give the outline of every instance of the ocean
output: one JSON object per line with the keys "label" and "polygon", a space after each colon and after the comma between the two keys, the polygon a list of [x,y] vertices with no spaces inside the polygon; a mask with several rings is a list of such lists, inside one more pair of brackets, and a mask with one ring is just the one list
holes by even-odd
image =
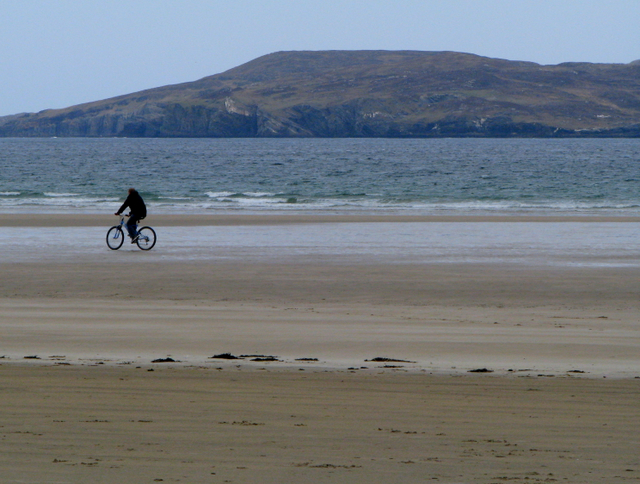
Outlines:
{"label": "ocean", "polygon": [[640,215],[640,139],[252,139],[93,139],[59,138],[0,139],[0,213],[114,213],[129,187],[137,188],[149,206],[150,213],[331,213],[441,215],[508,214],[519,215]]}

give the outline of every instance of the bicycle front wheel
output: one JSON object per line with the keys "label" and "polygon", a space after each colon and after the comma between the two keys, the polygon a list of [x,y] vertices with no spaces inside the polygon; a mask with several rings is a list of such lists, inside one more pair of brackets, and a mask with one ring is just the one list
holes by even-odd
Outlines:
{"label": "bicycle front wheel", "polygon": [[156,240],[156,233],[151,227],[145,226],[138,229],[138,236],[136,240],[138,247],[142,250],[149,250],[155,246]]}
{"label": "bicycle front wheel", "polygon": [[106,237],[106,242],[109,248],[113,250],[119,249],[122,245],[124,241],[124,234],[120,226],[112,226],[108,231]]}

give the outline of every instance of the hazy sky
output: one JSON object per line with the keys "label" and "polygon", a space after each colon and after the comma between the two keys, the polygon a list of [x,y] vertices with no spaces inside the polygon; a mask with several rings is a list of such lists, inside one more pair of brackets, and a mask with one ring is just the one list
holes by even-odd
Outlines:
{"label": "hazy sky", "polygon": [[169,84],[191,81],[226,70],[271,52],[294,50],[346,50],[369,49],[438,51],[445,50],[467,52],[485,56],[550,64],[572,61],[627,63],[640,58],[640,0],[254,0],[0,0],[0,115],[64,107]]}

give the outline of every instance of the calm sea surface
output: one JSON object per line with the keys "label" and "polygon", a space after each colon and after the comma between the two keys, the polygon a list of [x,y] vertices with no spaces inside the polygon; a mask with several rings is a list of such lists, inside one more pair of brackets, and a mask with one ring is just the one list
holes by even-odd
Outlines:
{"label": "calm sea surface", "polygon": [[151,213],[286,212],[442,214],[574,214],[640,215],[640,140],[437,139],[433,140],[339,139],[60,139],[0,139],[0,213],[32,212],[81,213],[113,212],[130,186],[137,187],[149,205]]}

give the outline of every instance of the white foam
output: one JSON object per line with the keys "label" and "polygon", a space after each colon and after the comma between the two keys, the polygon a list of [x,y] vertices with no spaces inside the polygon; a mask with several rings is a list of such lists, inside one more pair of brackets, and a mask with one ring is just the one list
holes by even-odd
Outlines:
{"label": "white foam", "polygon": [[[470,215],[495,214],[514,215],[523,214],[546,215],[578,215],[582,214],[639,216],[640,212],[640,203],[621,203],[604,200],[591,202],[557,201],[552,200],[535,202],[482,200],[453,202],[443,201],[398,200],[367,196],[363,197],[313,198],[279,195],[266,192],[207,192],[204,197],[162,196],[157,200],[146,200],[151,213],[204,213],[232,211],[259,212],[264,211],[287,212],[296,211],[320,212],[325,211],[367,213],[379,213],[388,212],[423,215]],[[45,197],[21,197],[19,191],[0,192],[0,212],[41,212],[45,213],[112,212],[122,201],[117,197],[92,197],[69,193],[47,192]]]}
{"label": "white foam", "polygon": [[48,197],[55,197],[53,198],[60,197],[74,197],[78,196],[78,194],[70,193],[62,193],[48,192],[44,192],[44,195]]}
{"label": "white foam", "polygon": [[211,198],[217,199],[218,198],[226,198],[231,197],[237,193],[235,192],[228,192],[224,191],[226,192],[206,192],[205,195]]}

